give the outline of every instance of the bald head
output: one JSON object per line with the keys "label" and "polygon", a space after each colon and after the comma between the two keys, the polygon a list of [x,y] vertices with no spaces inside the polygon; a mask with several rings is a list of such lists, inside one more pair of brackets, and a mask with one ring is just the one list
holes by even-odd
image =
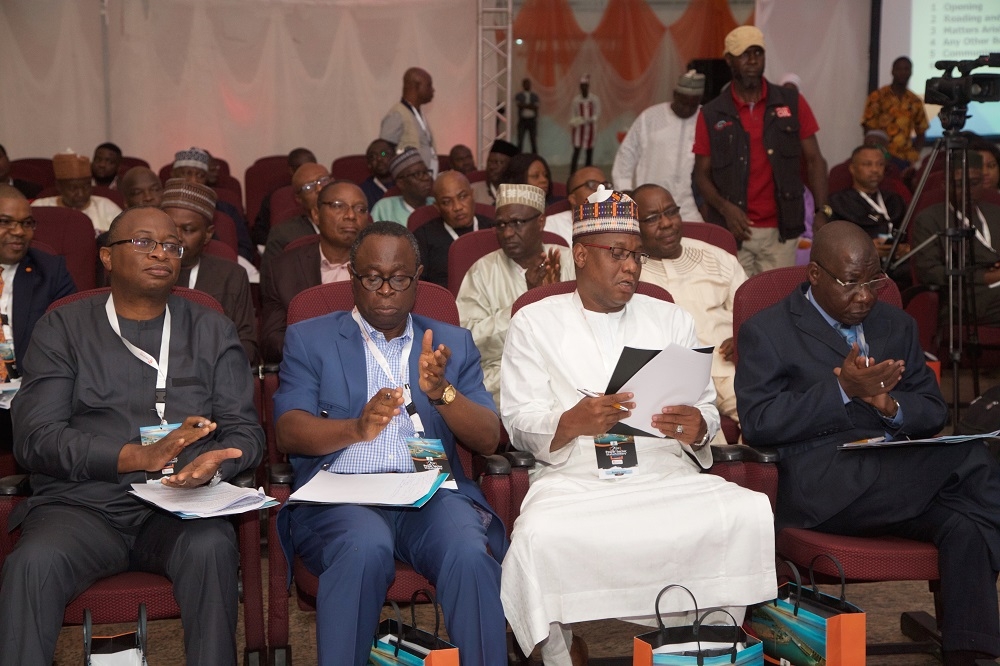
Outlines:
{"label": "bald head", "polygon": [[475,200],[471,186],[465,175],[452,170],[440,174],[433,185],[433,193],[436,206],[444,221],[454,229],[465,228],[475,223]]}
{"label": "bald head", "polygon": [[147,167],[137,166],[128,170],[123,176],[119,185],[119,189],[124,199],[126,209],[142,206],[159,206],[162,199],[162,185],[157,174]]}
{"label": "bald head", "polygon": [[847,256],[855,256],[860,259],[868,258],[868,254],[878,260],[878,253],[868,233],[858,225],[848,221],[838,220],[823,225],[814,235],[810,256],[810,260],[826,266],[838,259]]}
{"label": "bald head", "polygon": [[292,178],[292,187],[293,193],[301,206],[308,213],[315,207],[318,195],[322,185],[321,181],[329,176],[329,170],[323,165],[315,163],[306,163],[297,168]]}
{"label": "bald head", "polygon": [[403,82],[403,98],[413,106],[419,107],[423,104],[429,103],[433,99],[434,93],[432,79],[429,73],[422,69],[414,67],[409,69],[404,73]]}
{"label": "bald head", "polygon": [[21,191],[10,185],[6,184],[0,184],[0,199],[15,199],[21,201],[27,201],[27,199]]}
{"label": "bald head", "polygon": [[607,178],[601,169],[592,166],[581,168],[572,174],[567,184],[568,192],[568,198],[571,204],[575,206],[583,205],[589,196],[595,192],[598,184],[606,182]]}

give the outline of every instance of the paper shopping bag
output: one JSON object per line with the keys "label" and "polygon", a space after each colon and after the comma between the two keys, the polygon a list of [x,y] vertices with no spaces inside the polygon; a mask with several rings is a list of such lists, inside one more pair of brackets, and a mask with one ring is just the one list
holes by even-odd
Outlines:
{"label": "paper shopping bag", "polygon": [[388,619],[381,622],[376,633],[368,662],[370,666],[459,666],[459,651],[457,647],[439,638],[440,622],[440,611],[435,599],[428,590],[418,590],[413,596],[411,601],[415,602],[419,596],[424,596],[431,601],[435,610],[435,626],[433,634],[416,628],[415,611],[411,605],[411,624],[407,625],[402,620],[398,606],[395,602],[390,602],[395,611],[396,619]]}

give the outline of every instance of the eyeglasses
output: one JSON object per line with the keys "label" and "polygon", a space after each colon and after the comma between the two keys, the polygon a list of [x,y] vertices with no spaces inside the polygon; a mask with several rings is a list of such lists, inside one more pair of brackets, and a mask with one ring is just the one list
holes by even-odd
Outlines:
{"label": "eyeglasses", "polygon": [[416,278],[416,274],[412,276],[404,275],[395,275],[387,278],[380,275],[359,275],[353,267],[350,267],[350,272],[354,278],[356,278],[366,290],[374,292],[380,290],[386,281],[393,290],[398,292],[403,291],[409,288]]}
{"label": "eyeglasses", "polygon": [[815,264],[836,281],[838,285],[846,291],[850,295],[854,295],[860,292],[862,288],[867,288],[871,294],[876,295],[889,284],[890,279],[884,272],[879,274],[879,276],[865,282],[856,281],[850,282],[846,282],[839,279],[831,272],[819,263],[814,261]]}
{"label": "eyeglasses", "polygon": [[356,204],[352,206],[345,202],[338,200],[331,201],[320,201],[319,204],[322,205],[327,206],[341,214],[346,214],[348,210],[353,210],[356,215],[360,217],[366,216],[369,212],[368,204]]}
{"label": "eyeglasses", "polygon": [[631,250],[621,247],[615,247],[603,245],[586,243],[580,243],[585,246],[600,249],[604,249],[610,251],[612,258],[618,261],[624,261],[631,255],[638,264],[644,264],[648,261],[649,257],[647,253]]}
{"label": "eyeglasses", "polygon": [[329,178],[325,177],[324,178],[318,179],[305,184],[298,189],[298,193],[309,192],[320,189],[329,182]]}
{"label": "eyeglasses", "polygon": [[650,224],[656,222],[662,218],[673,218],[680,217],[680,208],[675,205],[654,213],[638,220],[640,224]]}
{"label": "eyeglasses", "polygon": [[587,180],[570,190],[569,193],[572,193],[584,187],[596,191],[601,184],[607,189],[613,189],[613,184],[609,181]]}
{"label": "eyeglasses", "polygon": [[504,231],[509,227],[516,233],[520,233],[524,226],[538,218],[541,214],[541,211],[528,218],[522,219],[512,218],[508,220],[497,219],[494,223],[494,228],[502,232]]}
{"label": "eyeglasses", "polygon": [[129,243],[133,246],[133,250],[138,253],[150,254],[154,252],[157,246],[162,246],[164,254],[169,258],[175,259],[179,259],[183,256],[184,248],[180,243],[166,242],[161,243],[149,238],[136,238],[132,239],[125,239],[109,243],[108,247]]}
{"label": "eyeglasses", "polygon": [[16,225],[20,225],[23,230],[30,231],[36,229],[37,223],[33,218],[29,217],[19,220],[8,217],[0,217],[0,229],[5,230],[12,230]]}
{"label": "eyeglasses", "polygon": [[431,176],[431,171],[425,168],[421,170],[415,171],[408,174],[402,175],[399,176],[399,179],[429,179]]}

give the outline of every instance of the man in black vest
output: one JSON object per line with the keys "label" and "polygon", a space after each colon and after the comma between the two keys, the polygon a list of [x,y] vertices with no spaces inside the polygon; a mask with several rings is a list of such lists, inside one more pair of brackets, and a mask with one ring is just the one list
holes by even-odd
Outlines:
{"label": "man in black vest", "polygon": [[749,277],[768,269],[793,265],[798,238],[804,231],[804,190],[800,172],[803,158],[808,168],[808,183],[816,205],[814,231],[827,222],[830,211],[827,205],[827,167],[815,137],[818,125],[806,101],[794,90],[769,83],[762,77],[765,66],[764,38],[760,30],[752,26],[740,26],[726,36],[725,57],[733,75],[732,83],[725,86],[718,97],[702,107],[700,120],[696,128],[694,183],[706,203],[703,215],[706,220],[727,227],[741,243],[739,258]]}

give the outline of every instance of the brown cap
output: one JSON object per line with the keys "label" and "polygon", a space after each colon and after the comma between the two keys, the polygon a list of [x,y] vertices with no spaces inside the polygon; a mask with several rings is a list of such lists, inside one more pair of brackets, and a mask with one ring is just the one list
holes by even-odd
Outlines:
{"label": "brown cap", "polygon": [[160,205],[161,209],[170,208],[180,208],[190,210],[201,214],[210,225],[214,216],[217,198],[215,191],[207,185],[196,183],[189,183],[180,178],[172,178],[167,180],[163,191],[162,200]]}
{"label": "brown cap", "polygon": [[77,154],[71,150],[52,156],[54,174],[57,180],[68,180],[92,177],[90,161],[86,156]]}

